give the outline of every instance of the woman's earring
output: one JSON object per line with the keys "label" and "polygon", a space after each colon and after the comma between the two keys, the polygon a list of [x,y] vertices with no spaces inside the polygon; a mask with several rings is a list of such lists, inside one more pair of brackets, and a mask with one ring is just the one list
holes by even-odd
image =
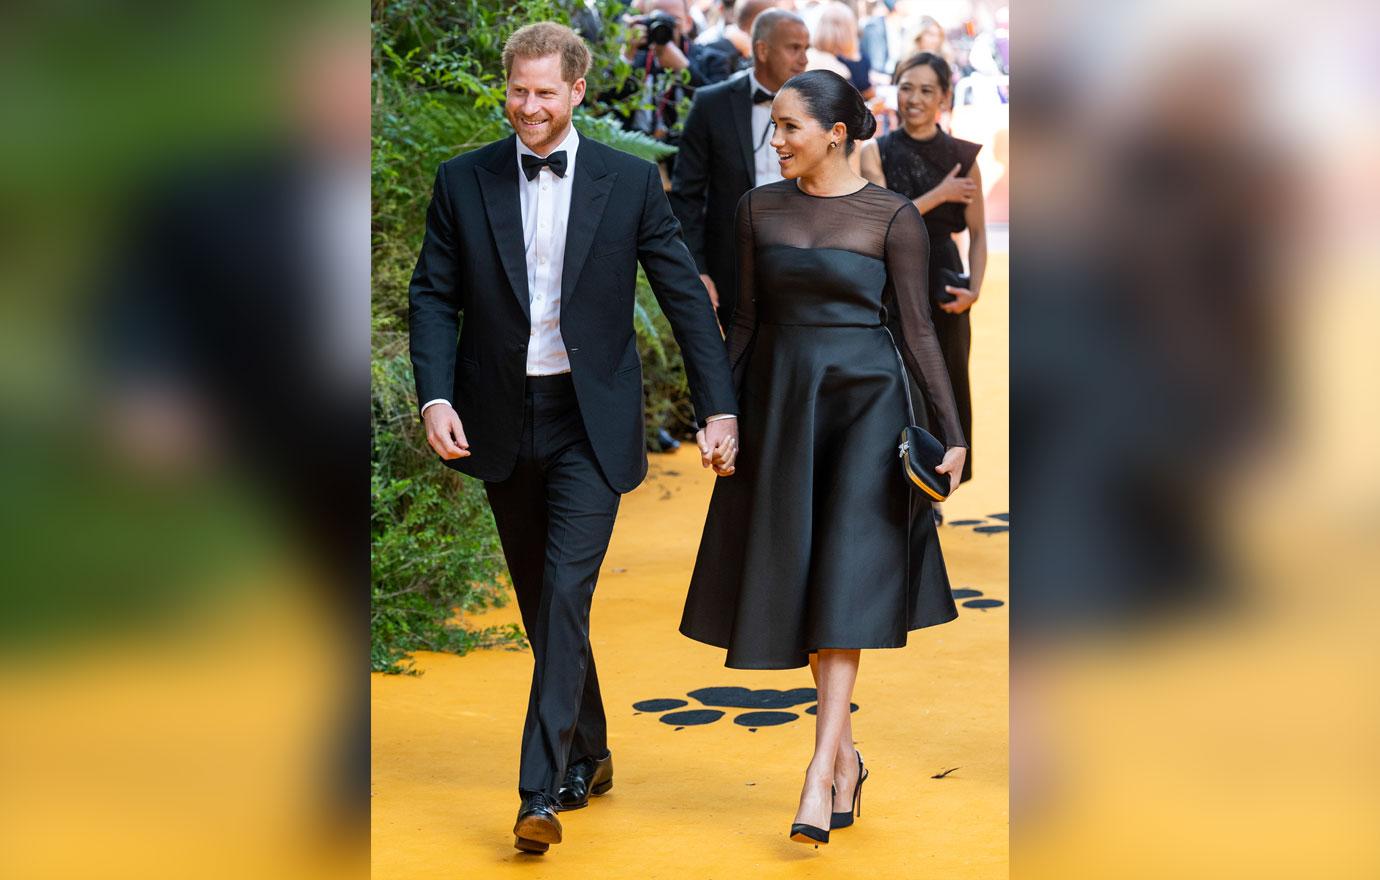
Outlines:
{"label": "woman's earring", "polygon": [[829,146],[830,150],[831,149],[837,148],[837,143],[835,142],[831,142]]}

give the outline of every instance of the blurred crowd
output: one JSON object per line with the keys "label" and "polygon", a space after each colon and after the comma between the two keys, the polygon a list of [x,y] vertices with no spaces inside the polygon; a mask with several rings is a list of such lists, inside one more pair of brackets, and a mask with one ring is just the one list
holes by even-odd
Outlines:
{"label": "blurred crowd", "polygon": [[[627,126],[673,144],[678,142],[679,101],[693,97],[695,90],[744,73],[753,66],[752,29],[759,14],[774,7],[798,14],[809,30],[807,69],[829,69],[849,79],[870,103],[879,120],[879,135],[898,127],[896,93],[891,75],[898,64],[916,53],[929,52],[945,59],[953,73],[951,100],[1006,103],[1009,97],[1010,47],[1009,6],[982,0],[689,0],[632,0],[621,17],[633,35],[623,51],[636,76],[621,90],[603,99],[638,97],[649,107],[625,115]],[[601,26],[592,2],[576,18],[588,32]]]}

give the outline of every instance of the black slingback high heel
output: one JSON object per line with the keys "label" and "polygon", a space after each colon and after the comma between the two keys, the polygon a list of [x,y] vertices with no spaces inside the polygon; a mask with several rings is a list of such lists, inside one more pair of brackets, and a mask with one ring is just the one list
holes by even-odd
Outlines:
{"label": "black slingback high heel", "polygon": [[863,784],[868,776],[868,772],[864,766],[860,753],[855,749],[857,755],[859,768],[858,780],[854,791],[852,807],[849,811],[831,813],[830,828],[837,829],[851,826],[854,821],[854,815],[860,816],[861,792]]}

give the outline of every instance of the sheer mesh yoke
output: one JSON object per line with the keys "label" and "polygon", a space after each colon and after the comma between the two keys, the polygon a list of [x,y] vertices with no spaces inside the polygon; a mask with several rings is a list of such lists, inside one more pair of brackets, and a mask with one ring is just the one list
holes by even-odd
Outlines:
{"label": "sheer mesh yoke", "polygon": [[[739,300],[726,342],[736,378],[740,376],[760,322],[774,315],[814,313],[825,327],[842,312],[836,305],[848,305],[870,322],[881,324],[886,313],[897,317],[901,332],[900,351],[908,369],[923,390],[938,420],[937,429],[947,447],[966,446],[951,385],[931,316],[928,288],[929,241],[921,215],[907,198],[871,184],[854,193],[835,197],[815,197],[800,191],[794,180],[786,180],[750,190],[739,203],[736,218]],[[845,260],[818,261],[820,251],[856,255]]]}

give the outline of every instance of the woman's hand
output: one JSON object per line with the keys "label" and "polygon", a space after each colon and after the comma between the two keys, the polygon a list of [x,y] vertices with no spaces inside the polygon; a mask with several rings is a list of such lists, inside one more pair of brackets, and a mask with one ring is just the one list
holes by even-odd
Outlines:
{"label": "woman's hand", "polygon": [[947,474],[950,479],[950,495],[956,491],[959,486],[964,464],[966,460],[966,447],[951,447],[947,449],[943,461],[935,469],[936,473]]}
{"label": "woman's hand", "polygon": [[970,309],[978,299],[978,293],[970,289],[957,287],[945,284],[945,290],[956,297],[952,302],[939,303],[939,309],[951,314],[960,314]]}
{"label": "woman's hand", "polygon": [[975,181],[967,177],[958,177],[962,165],[957,163],[934,190],[942,202],[956,202],[969,205],[977,194],[977,185]]}

